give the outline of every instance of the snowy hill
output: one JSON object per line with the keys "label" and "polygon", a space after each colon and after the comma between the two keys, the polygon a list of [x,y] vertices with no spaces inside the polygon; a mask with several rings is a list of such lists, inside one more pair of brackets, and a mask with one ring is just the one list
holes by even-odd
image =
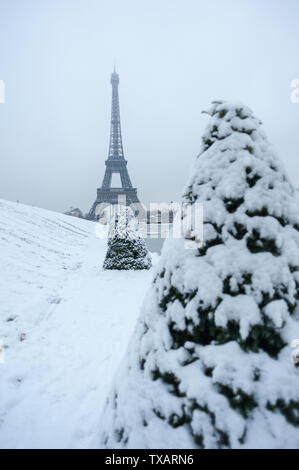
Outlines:
{"label": "snowy hill", "polygon": [[144,296],[152,276],[151,271],[135,272],[106,272],[101,269],[106,249],[106,240],[95,236],[95,223],[44,210],[0,200],[0,338],[5,344],[5,360],[0,366],[0,448],[75,448],[85,448],[91,445],[99,424],[100,414],[116,369],[124,353]]}

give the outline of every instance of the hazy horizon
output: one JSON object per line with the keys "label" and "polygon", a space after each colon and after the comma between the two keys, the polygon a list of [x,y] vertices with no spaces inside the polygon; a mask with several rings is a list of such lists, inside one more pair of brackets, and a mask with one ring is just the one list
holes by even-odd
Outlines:
{"label": "hazy horizon", "polygon": [[88,212],[96,196],[96,189],[102,184],[109,143],[111,99],[110,77],[115,63],[120,79],[120,107],[124,152],[133,186],[137,188],[141,202],[179,200],[195,159],[201,148],[201,137],[209,118],[201,113],[215,99],[241,101],[250,106],[264,124],[264,129],[284,164],[294,185],[299,187],[298,159],[299,138],[298,131],[299,105],[291,104],[291,81],[299,77],[298,51],[299,41],[299,3],[295,0],[282,1],[276,0],[212,0],[208,3],[201,0],[128,1],[76,0],[0,0],[0,79],[6,82],[6,103],[0,105],[0,153],[1,157],[0,198],[65,212],[71,205]]}

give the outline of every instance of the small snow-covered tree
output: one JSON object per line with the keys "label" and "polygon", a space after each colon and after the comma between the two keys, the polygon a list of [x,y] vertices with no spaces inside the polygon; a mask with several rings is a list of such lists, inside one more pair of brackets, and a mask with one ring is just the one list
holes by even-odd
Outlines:
{"label": "small snow-covered tree", "polygon": [[[209,112],[212,118],[203,137],[203,146],[186,189],[184,201],[204,203],[204,243],[195,250],[184,250],[184,240],[169,240],[165,243],[154,281],[144,302],[136,330],[104,411],[102,422],[101,444],[109,447],[186,448],[299,447],[299,369],[291,360],[291,341],[299,337],[299,211],[293,187],[252,111],[243,105],[217,101]],[[191,231],[190,238],[196,241],[196,234]]]}
{"label": "small snow-covered tree", "polygon": [[116,214],[111,223],[110,226],[108,242],[108,248],[104,262],[103,267],[108,270],[138,270],[149,269],[151,266],[151,258],[146,246],[144,239],[139,236],[136,230],[136,226],[137,222],[132,211],[129,207],[125,207],[121,206],[120,211]]}

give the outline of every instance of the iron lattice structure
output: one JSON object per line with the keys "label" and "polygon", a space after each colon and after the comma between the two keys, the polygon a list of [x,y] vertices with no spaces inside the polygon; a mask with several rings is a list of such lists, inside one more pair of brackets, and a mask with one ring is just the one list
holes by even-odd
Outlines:
{"label": "iron lattice structure", "polygon": [[[137,194],[137,189],[132,187],[132,185],[127,168],[127,159],[125,161],[122,141],[120,117],[119,98],[118,89],[119,81],[119,77],[114,68],[114,71],[111,76],[112,94],[111,125],[108,159],[105,161],[106,167],[105,173],[101,187],[97,189],[97,197],[89,213],[89,219],[93,220],[97,220],[97,207],[101,204],[101,208],[105,203],[114,205],[119,202],[119,196],[123,201],[125,198],[126,204],[128,206],[134,203],[140,203]],[[120,188],[115,188],[111,187],[112,176],[114,172],[119,174],[122,187]]]}

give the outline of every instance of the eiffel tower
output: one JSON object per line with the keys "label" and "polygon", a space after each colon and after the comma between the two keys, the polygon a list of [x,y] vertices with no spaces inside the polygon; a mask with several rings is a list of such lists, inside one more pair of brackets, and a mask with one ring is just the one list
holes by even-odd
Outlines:
{"label": "eiffel tower", "polygon": [[[101,187],[97,189],[97,197],[89,213],[88,218],[91,220],[97,220],[96,208],[101,203],[103,208],[105,203],[113,205],[118,204],[120,198],[126,201],[127,207],[133,203],[140,203],[137,194],[137,189],[132,187],[132,185],[127,168],[127,161],[125,161],[122,141],[120,120],[119,97],[118,93],[119,77],[114,68],[114,71],[111,76],[112,94],[111,125],[109,151],[107,160],[105,161],[106,167],[105,173]],[[122,187],[118,188],[111,187],[111,182],[113,173],[119,173]]]}

